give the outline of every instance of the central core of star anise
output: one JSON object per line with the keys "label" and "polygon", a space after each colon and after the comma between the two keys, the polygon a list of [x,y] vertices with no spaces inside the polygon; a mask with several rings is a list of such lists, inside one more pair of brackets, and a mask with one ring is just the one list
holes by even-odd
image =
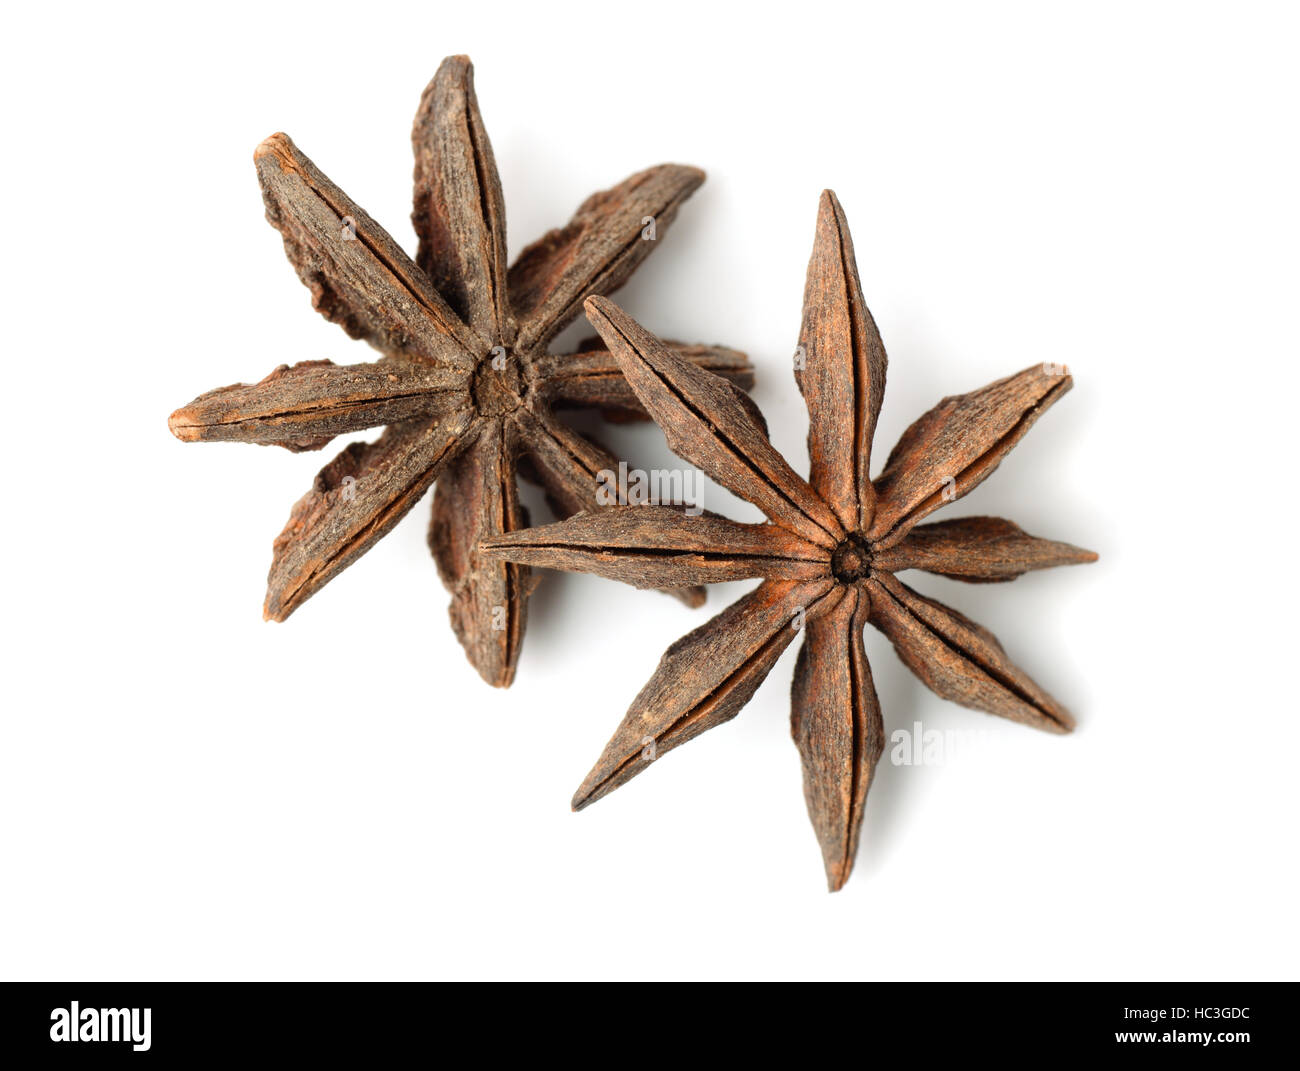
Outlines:
{"label": "central core of star anise", "polygon": [[475,370],[471,387],[472,396],[478,412],[485,416],[495,416],[511,412],[521,406],[525,389],[519,366],[519,361],[512,355],[500,349],[482,359]]}
{"label": "central core of star anise", "polygon": [[832,572],[836,579],[843,583],[849,584],[864,578],[870,573],[872,558],[872,554],[869,543],[859,534],[855,533],[850,535],[838,545],[832,553],[831,562]]}

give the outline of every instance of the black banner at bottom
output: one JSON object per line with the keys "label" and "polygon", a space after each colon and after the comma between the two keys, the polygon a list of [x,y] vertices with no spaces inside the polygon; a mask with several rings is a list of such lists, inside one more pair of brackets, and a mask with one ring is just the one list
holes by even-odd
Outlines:
{"label": "black banner at bottom", "polygon": [[1203,983],[893,983],[782,986],[779,995],[754,984],[732,1001],[698,993],[704,984],[667,983],[658,994],[615,984],[580,986],[562,998],[495,991],[495,987],[428,983],[196,983],[7,983],[0,1001],[0,1059],[15,1068],[14,1055],[47,1063],[162,1062],[198,1057],[310,1056],[373,1061],[450,1056],[466,1043],[498,1059],[508,1054],[512,1042],[531,1057],[619,1052],[631,1044],[647,1058],[700,1060],[715,1052],[730,1059],[786,1041],[806,1054],[823,1044],[871,1051],[873,1035],[926,1057],[1101,1056],[1120,1055],[1241,1062],[1260,1055],[1285,1056],[1296,1048],[1293,984]]}

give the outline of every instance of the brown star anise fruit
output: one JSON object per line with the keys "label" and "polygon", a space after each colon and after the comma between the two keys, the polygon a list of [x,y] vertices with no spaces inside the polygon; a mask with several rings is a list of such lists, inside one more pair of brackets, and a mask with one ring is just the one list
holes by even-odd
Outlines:
{"label": "brown star anise fruit", "polygon": [[979,516],[921,525],[919,521],[985,480],[1041,414],[1072,386],[1059,368],[1037,365],[969,394],[946,398],[907,430],[874,482],[869,476],[872,439],[884,391],[887,356],[861,290],[847,223],[833,192],[823,193],[804,300],[797,380],[809,410],[810,480],[801,479],[769,442],[765,428],[726,382],[688,363],[606,299],[589,299],[587,313],[676,453],[764,512],[769,522],[745,525],[710,513],[693,517],[670,507],[622,505],[484,542],[487,556],[535,566],[590,572],[642,586],[705,584],[761,576],[761,586],[670,647],[572,802],[579,810],[625,783],[665,753],[738,714],[799,630],[805,633],[792,688],[792,732],[802,759],[806,800],[832,891],[841,887],[853,866],[867,793],[884,745],[885,731],[862,641],[868,622],[886,634],[905,664],[938,695],[1051,732],[1069,732],[1074,722],[1067,711],[1009,660],[994,636],[961,614],[908,588],[894,574],[915,568],[971,582],[1008,581],[1031,569],[1096,560],[1090,551],[1029,536],[1009,521]]}
{"label": "brown star anise fruit", "polygon": [[[559,517],[595,507],[599,472],[618,468],[608,452],[554,417],[557,407],[594,407],[619,420],[646,416],[608,351],[592,340],[570,355],[548,353],[551,339],[581,312],[583,299],[616,291],[654,247],[686,198],[704,181],[703,171],[679,165],[656,166],[586,200],[569,223],[534,242],[507,269],[504,203],[494,158],[474,94],[471,64],[462,56],[445,59],[423,96],[412,133],[416,160],[413,222],[420,241],[415,261],[281,133],[266,139],[254,154],[269,220],[282,234],[286,251],[320,313],[384,353],[376,363],[342,366],[319,360],[278,368],[258,384],[238,384],[202,395],[170,417],[170,429],[184,441],[236,441],[318,450],[336,436],[386,424],[377,441],[351,444],[325,466],[275,542],[264,616],[281,621],[375,544],[437,483],[429,542],[444,583],[452,593],[451,622],[470,659],[486,682],[508,687],[516,670],[531,582],[527,566],[482,561],[474,549],[480,538],[521,529],[529,523],[515,486],[517,470],[541,483]],[[747,358],[732,349],[672,344],[674,351],[747,387],[753,380]],[[693,606],[703,601],[703,589],[688,587],[673,592]]]}

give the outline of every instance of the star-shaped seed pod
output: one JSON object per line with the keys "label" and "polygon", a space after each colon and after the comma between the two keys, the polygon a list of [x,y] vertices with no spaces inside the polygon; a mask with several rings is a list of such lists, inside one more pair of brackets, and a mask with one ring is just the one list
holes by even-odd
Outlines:
{"label": "star-shaped seed pod", "polygon": [[804,299],[798,382],[809,411],[810,480],[804,481],[771,445],[764,426],[725,381],[686,362],[607,299],[588,300],[588,315],[675,453],[763,511],[769,522],[749,525],[708,513],[693,517],[668,507],[623,505],[483,542],[487,558],[597,574],[641,587],[709,583],[760,577],[759,587],[671,646],[572,801],[579,810],[629,781],[660,756],[738,714],[800,630],[805,633],[792,687],[792,733],[802,759],[806,800],[832,892],[843,885],[853,866],[866,798],[886,737],[861,637],[866,623],[880,628],[915,675],[942,697],[1050,732],[1067,733],[1075,724],[1069,713],[1011,661],[992,634],[949,607],[914,591],[895,574],[915,568],[970,582],[1007,581],[1034,569],[1096,560],[1093,552],[1029,536],[1008,520],[973,516],[927,525],[918,522],[985,480],[1043,412],[1071,388],[1071,378],[1056,367],[1037,365],[969,394],[946,398],[907,429],[874,482],[869,475],[872,441],[884,391],[887,356],[862,294],[847,223],[833,192],[822,195]]}
{"label": "star-shaped seed pod", "polygon": [[[587,200],[568,224],[533,243],[507,268],[504,202],[493,154],[478,107],[468,57],[446,58],[424,93],[414,125],[416,259],[412,261],[397,243],[281,133],[266,139],[254,154],[269,221],[281,232],[287,254],[322,314],[384,354],[376,363],[341,366],[318,360],[278,368],[258,384],[237,384],[202,395],[170,416],[170,428],[183,441],[235,441],[282,446],[292,451],[320,449],[335,436],[386,425],[377,441],[351,444],[323,468],[275,542],[264,613],[281,622],[391,530],[436,481],[429,545],[452,599],[451,622],[471,662],[488,683],[505,688],[513,679],[524,631],[530,576],[527,566],[481,560],[474,548],[479,539],[527,527],[527,515],[518,498],[517,472],[541,483],[558,517],[597,507],[598,474],[618,467],[608,452],[555,417],[556,408],[594,407],[613,419],[644,419],[645,414],[608,350],[593,339],[569,355],[550,354],[547,345],[581,311],[584,298],[616,291],[650,252],[705,174],[696,168],[669,164],[650,168]],[[753,370],[742,353],[722,347],[668,344],[683,358],[749,387]],[[689,606],[703,603],[702,588],[674,590]]]}

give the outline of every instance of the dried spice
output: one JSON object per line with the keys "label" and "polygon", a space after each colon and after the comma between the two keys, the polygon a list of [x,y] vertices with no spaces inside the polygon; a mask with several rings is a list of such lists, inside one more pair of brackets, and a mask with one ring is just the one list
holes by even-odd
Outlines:
{"label": "dried spice", "polygon": [[969,394],[946,398],[907,429],[874,482],[869,476],[872,441],[885,387],[886,353],[861,291],[849,230],[837,199],[828,191],[822,197],[805,292],[797,376],[809,413],[810,480],[802,480],[770,443],[765,427],[727,382],[690,365],[606,299],[588,300],[588,313],[637,394],[679,455],[764,512],[769,522],[745,525],[711,513],[693,518],[669,507],[622,505],[482,543],[488,557],[534,566],[590,572],[643,587],[710,583],[759,576],[762,585],[671,646],[574,798],[574,809],[583,808],[638,775],[654,759],[739,713],[800,629],[805,633],[792,687],[792,733],[802,759],[806,800],[832,891],[842,887],[853,865],[867,795],[886,734],[861,638],[868,622],[886,634],[904,663],[931,689],[947,699],[1048,731],[1069,732],[1071,715],[1012,662],[992,634],[959,613],[908,588],[895,574],[915,568],[971,582],[1007,581],[1033,569],[1096,560],[1090,551],[1029,536],[1009,521],[979,516],[923,525],[918,522],[986,479],[1043,412],[1071,388],[1071,378],[1054,366],[1035,366]]}
{"label": "dried spice", "polygon": [[[415,261],[281,133],[266,140],[254,154],[269,220],[282,234],[287,254],[322,314],[384,354],[376,363],[341,366],[321,360],[280,367],[259,383],[235,385],[204,394],[172,415],[169,427],[182,440],[275,444],[293,451],[320,449],[335,436],[386,425],[378,440],[350,445],[322,469],[274,545],[264,616],[282,621],[384,536],[437,481],[429,542],[443,581],[452,593],[451,620],[470,660],[488,683],[511,684],[523,636],[530,575],[525,565],[481,560],[474,548],[479,539],[527,527],[528,517],[518,498],[516,472],[541,483],[557,516],[596,507],[597,473],[618,467],[606,450],[557,419],[553,410],[568,407],[596,408],[615,420],[646,416],[610,353],[594,339],[569,355],[549,354],[549,341],[580,313],[585,298],[614,292],[648,254],[705,175],[696,168],[661,164],[587,199],[569,223],[534,242],[507,269],[504,203],[494,158],[474,94],[471,65],[465,56],[445,59],[423,96],[412,133],[416,159],[413,221],[420,241]],[[753,370],[743,354],[725,348],[669,343],[683,358],[749,387]],[[673,592],[693,606],[703,602],[703,589],[690,587]]]}

